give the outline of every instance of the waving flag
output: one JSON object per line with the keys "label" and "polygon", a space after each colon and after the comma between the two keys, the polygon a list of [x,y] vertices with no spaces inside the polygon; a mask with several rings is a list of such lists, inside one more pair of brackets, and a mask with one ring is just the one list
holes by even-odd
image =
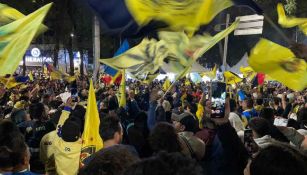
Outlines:
{"label": "waving flag", "polygon": [[[236,29],[239,23],[237,19],[231,26],[215,35],[216,36],[203,35],[199,35],[192,37],[190,41],[188,42],[184,40],[183,39],[184,44],[178,43],[182,40],[176,38],[176,34],[174,37],[170,32],[160,32],[159,35],[160,39],[164,40],[167,44],[168,48],[173,47],[175,47],[175,49],[170,49],[169,55],[168,59],[172,57],[172,60],[168,60],[168,63],[172,68],[173,66],[172,70],[177,70],[178,75],[177,76],[175,82],[186,75],[188,73],[189,73],[194,62],[199,58],[206,52],[209,50],[221,40],[224,38]],[[184,58],[187,62],[187,64],[181,65],[179,60],[184,60]],[[174,83],[173,83],[168,90],[170,90],[174,85]],[[178,53],[176,52],[182,52],[186,54]],[[182,58],[178,58],[181,54]],[[184,37],[180,36],[181,34],[178,35],[182,38]],[[188,43],[187,45],[184,43]]]}
{"label": "waving flag", "polygon": [[307,65],[305,60],[297,58],[291,50],[285,47],[281,46],[266,39],[261,39],[258,43],[252,50],[250,54],[248,62],[251,67],[257,72],[261,72],[266,74],[278,81],[282,83],[286,86],[294,90],[301,91],[307,87]]}
{"label": "waving flag", "polygon": [[99,132],[100,120],[97,106],[96,99],[95,91],[94,89],[92,80],[90,80],[90,85],[88,98],[87,103],[87,107],[86,111],[85,118],[84,130],[82,136],[82,145],[80,162],[81,164],[81,168],[84,164],[84,160],[91,155],[100,150],[103,146],[103,142],[100,136]]}
{"label": "waving flag", "polygon": [[0,76],[3,76],[7,74],[13,74],[17,68],[20,62],[31,42],[38,31],[41,24],[52,4],[48,4],[40,9],[25,17],[4,26],[0,27],[0,39],[1,37],[0,44]]}
{"label": "waving flag", "polygon": [[159,32],[159,39],[165,41],[168,48],[169,52],[167,59],[168,64],[175,73],[180,74],[184,71],[189,71],[184,68],[188,67],[186,66],[191,67],[193,63],[205,53],[209,50],[220,41],[236,29],[240,21],[235,21],[231,26],[215,35],[216,36],[211,36],[207,34],[201,35],[197,35],[189,39],[184,33],[178,32],[167,32],[165,31]]}
{"label": "waving flag", "polygon": [[157,41],[154,39],[149,40],[145,38],[140,44],[130,49],[124,53],[112,58],[106,59],[100,59],[100,62],[118,70],[126,70],[134,76],[138,76],[144,74],[153,74],[157,71],[159,70],[163,63],[163,60],[167,57],[168,53],[168,50],[166,46],[164,41]]}
{"label": "waving flag", "polygon": [[[120,83],[121,77],[122,79],[121,72],[111,67],[106,65],[104,70],[104,74],[105,73],[109,74],[112,78],[113,83],[115,83],[119,81]],[[124,40],[124,41],[120,47],[116,52],[114,55],[115,56],[117,56],[125,52],[129,49],[129,44],[127,40]]]}
{"label": "waving flag", "polygon": [[184,31],[188,33],[191,38],[194,32],[198,30],[200,26],[209,24],[214,18],[218,14],[225,9],[235,5],[242,5],[247,6],[255,10],[258,14],[262,14],[263,10],[252,0],[177,0],[169,0],[165,1],[149,0],[86,0],[88,3],[96,13],[100,20],[105,32],[110,35],[131,36],[139,34],[146,34],[151,31],[155,31],[158,29],[172,31]]}
{"label": "waving flag", "polygon": [[257,73],[257,74],[254,79],[252,83],[252,87],[256,87],[260,85],[263,85],[264,84],[265,78],[266,77],[265,74],[261,73]]}
{"label": "waving flag", "polygon": [[213,70],[208,72],[204,72],[200,75],[203,77],[205,76],[210,78],[211,79],[215,79],[216,77],[217,69],[217,65],[215,65],[213,69],[211,69]]}
{"label": "waving flag", "polygon": [[8,77],[0,77],[0,83],[1,83],[6,86],[7,89],[10,89],[15,87],[19,85],[21,85],[25,83],[29,80],[29,77],[27,76],[12,76]]}
{"label": "waving flag", "polygon": [[141,81],[145,84],[149,84],[156,78],[158,78],[156,77],[160,74],[158,69],[156,72],[147,74],[143,80]]}
{"label": "waving flag", "polygon": [[169,90],[168,89],[171,85],[171,83],[169,79],[167,77],[165,81],[163,84],[163,90],[165,91]]}
{"label": "waving flag", "polygon": [[59,70],[55,68],[51,65],[46,62],[45,61],[45,65],[47,69],[50,74],[51,79],[56,80],[60,80],[62,79],[70,83],[76,80],[76,77],[75,76],[71,76],[66,73],[62,72]]}
{"label": "waving flag", "polygon": [[226,71],[225,73],[224,71],[225,83],[228,84],[235,84],[239,83],[243,81],[243,79],[236,74],[232,72],[228,71]]}
{"label": "waving flag", "polygon": [[307,18],[303,18],[287,17],[285,13],[285,11],[282,4],[280,2],[277,6],[278,18],[278,22],[281,26],[286,28],[290,28],[298,26],[302,32],[306,35],[307,35]]}
{"label": "waving flag", "polygon": [[34,81],[34,78],[31,70],[28,75],[30,81]]}
{"label": "waving flag", "polygon": [[[6,24],[10,23],[14,21],[25,17],[26,16],[17,10],[5,4],[0,3],[0,23],[2,24]],[[42,33],[46,31],[48,28],[44,25],[42,24],[39,29],[38,33]]]}
{"label": "waving flag", "polygon": [[184,31],[188,32],[190,36],[202,25],[210,23],[216,15],[233,4],[230,0],[184,0],[180,1],[176,0],[170,0],[167,2],[162,1],[144,0],[125,0],[127,6],[129,11],[132,15],[134,19],[138,24],[140,26],[145,26],[154,20],[163,22],[167,24],[169,28],[173,31]]}
{"label": "waving flag", "polygon": [[243,77],[250,81],[254,79],[257,74],[257,72],[256,72],[249,66],[245,67],[240,67],[240,71],[243,75]]}
{"label": "waving flag", "polygon": [[0,21],[1,23],[5,23],[6,24],[21,18],[25,17],[26,16],[22,14],[22,13],[15,9],[10,7],[5,4],[1,4],[0,2]]}

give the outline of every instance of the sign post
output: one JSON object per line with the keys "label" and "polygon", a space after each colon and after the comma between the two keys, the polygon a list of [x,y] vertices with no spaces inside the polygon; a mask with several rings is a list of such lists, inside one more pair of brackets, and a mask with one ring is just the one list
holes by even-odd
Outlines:
{"label": "sign post", "polygon": [[250,15],[246,16],[240,16],[236,18],[236,20],[239,19],[240,21],[240,22],[236,30],[235,29],[234,35],[238,36],[239,35],[251,35],[262,34],[263,30],[264,20],[264,16],[260,15]]}

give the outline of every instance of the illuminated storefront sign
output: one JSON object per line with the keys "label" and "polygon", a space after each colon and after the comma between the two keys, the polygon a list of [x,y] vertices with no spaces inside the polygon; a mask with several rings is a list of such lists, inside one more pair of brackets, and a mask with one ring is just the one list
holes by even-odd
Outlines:
{"label": "illuminated storefront sign", "polygon": [[[40,66],[45,62],[52,63],[53,61],[54,60],[50,57],[46,57],[46,56],[42,54],[41,50],[38,48],[35,47],[27,51],[25,55],[26,65],[29,66]],[[21,61],[20,64],[21,66],[23,63],[23,61]]]}

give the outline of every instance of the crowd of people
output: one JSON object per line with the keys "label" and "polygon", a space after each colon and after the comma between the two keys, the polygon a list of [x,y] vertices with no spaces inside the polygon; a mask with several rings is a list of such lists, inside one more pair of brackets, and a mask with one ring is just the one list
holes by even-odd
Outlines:
{"label": "crowd of people", "polygon": [[[100,120],[99,134],[103,141],[103,148],[85,159],[83,165],[78,165],[81,149],[87,103],[89,83],[87,79],[79,79],[72,84],[57,80],[35,78],[34,81],[28,82],[10,89],[6,89],[4,84],[0,85],[0,174],[14,174],[27,175],[31,174],[90,175],[242,175],[307,175],[307,90],[300,92],[293,91],[276,82],[267,82],[263,85],[254,87],[247,82],[228,86],[225,108],[225,116],[211,117],[212,108],[210,82],[196,84],[187,79],[179,80],[170,91],[163,90],[163,81],[155,81],[149,84],[145,84],[139,81],[127,80],[126,96],[127,96],[126,106],[120,107],[118,98],[119,86],[97,83],[96,90],[96,98]],[[76,90],[76,95],[70,96]]]}

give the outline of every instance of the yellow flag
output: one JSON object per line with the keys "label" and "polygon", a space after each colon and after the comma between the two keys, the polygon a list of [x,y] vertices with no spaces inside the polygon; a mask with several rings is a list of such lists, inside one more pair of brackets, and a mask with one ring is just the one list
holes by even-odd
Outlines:
{"label": "yellow flag", "polygon": [[265,81],[275,81],[275,79],[274,79],[270,76],[269,75],[265,75]]}
{"label": "yellow flag", "polygon": [[46,65],[43,65],[43,74],[46,75],[48,74],[48,71]]}
{"label": "yellow flag", "polygon": [[210,49],[220,41],[227,36],[232,32],[238,27],[240,21],[238,20],[236,20],[233,24],[224,30],[212,37],[208,35],[198,36],[193,37],[190,43],[189,50],[195,50],[193,53],[193,57],[192,55],[193,60],[197,60],[199,58],[206,52]]}
{"label": "yellow flag", "polygon": [[235,84],[239,83],[243,81],[243,79],[239,77],[239,76],[232,72],[228,71],[226,71],[225,73],[224,71],[225,83],[228,84]]}
{"label": "yellow flag", "polygon": [[257,74],[257,72],[256,72],[249,66],[245,67],[240,67],[240,72],[244,75],[242,76],[250,81],[254,79]]}
{"label": "yellow flag", "polygon": [[291,28],[297,26],[299,27],[302,32],[306,35],[307,35],[307,18],[303,18],[287,17],[284,9],[282,4],[280,2],[277,6],[278,18],[278,23],[283,27],[287,28]]}
{"label": "yellow flag", "polygon": [[52,2],[29,15],[25,17],[4,26],[0,27],[0,76],[3,76],[7,74],[13,74],[17,68],[22,58],[31,42],[38,30],[42,22],[50,8],[52,4]]}
{"label": "yellow flag", "polygon": [[122,77],[120,87],[120,101],[119,106],[121,107],[125,107],[126,105],[126,74],[124,69],[122,72]]}
{"label": "yellow flag", "polygon": [[307,66],[306,62],[302,59],[296,58],[294,54],[290,49],[284,47],[270,41],[266,39],[261,39],[258,43],[252,50],[248,59],[249,64],[256,72],[260,72],[264,73],[268,75],[274,79],[282,83],[286,86],[294,90],[300,91],[307,87]]}
{"label": "yellow flag", "polygon": [[1,83],[8,89],[10,89],[22,84],[23,83],[20,83],[16,82],[14,77],[10,77],[6,78],[4,77],[0,77],[0,83]]}
{"label": "yellow flag", "polygon": [[235,21],[231,26],[215,35],[216,36],[210,36],[206,34],[202,35],[197,35],[189,39],[184,33],[176,32],[169,32],[163,31],[159,32],[159,38],[165,42],[169,51],[168,60],[168,64],[171,70],[176,73],[181,74],[183,70],[187,73],[190,72],[184,68],[192,66],[194,62],[215,45],[224,38],[236,29],[240,21]]}
{"label": "yellow flag", "polygon": [[225,9],[233,5],[231,0],[175,0],[161,1],[147,0],[125,0],[127,5],[128,9],[137,23],[141,26],[145,26],[146,25],[153,20],[161,21],[167,24],[169,29],[175,31],[183,31],[187,32],[191,37],[195,31],[199,29],[200,26],[210,23],[216,15]]}
{"label": "yellow flag", "polygon": [[169,49],[169,55],[168,53],[169,58],[167,58],[171,61],[175,61],[182,65],[186,65],[188,63],[188,59],[190,58],[187,57],[185,52],[190,42],[190,40],[187,35],[183,32],[176,32],[162,31],[158,33],[159,37],[159,39],[164,41],[167,45],[168,51]]}
{"label": "yellow flag", "polygon": [[50,64],[49,63],[45,63],[44,66],[44,74],[48,74],[47,73],[48,70],[50,74],[50,78],[53,80],[64,80],[70,83],[76,80],[76,77],[75,76],[71,76],[68,74],[57,69]]}
{"label": "yellow flag", "polygon": [[81,157],[80,162],[81,160],[81,166],[82,166],[84,162],[83,161],[89,156],[100,150],[103,146],[103,142],[99,133],[100,120],[96,100],[95,91],[94,89],[92,80],[91,79],[90,84],[89,93],[87,103],[87,107],[86,111],[85,120],[84,130],[82,136],[82,144]]}
{"label": "yellow flag", "polygon": [[185,81],[185,86],[190,86],[191,84],[190,80],[187,78]]}
{"label": "yellow flag", "polygon": [[117,71],[117,72],[112,78],[112,83],[115,83],[117,78],[119,78],[120,74],[121,76],[121,71]]}
{"label": "yellow flag", "polygon": [[205,76],[210,78],[211,79],[215,79],[216,77],[217,69],[217,65],[215,65],[213,69],[210,71],[201,73],[201,76],[204,77]]}
{"label": "yellow flag", "polygon": [[[10,23],[14,21],[22,18],[26,16],[17,10],[5,4],[0,3],[0,23],[2,24],[6,24]],[[38,33],[42,33],[45,32],[48,28],[44,25],[42,24],[39,29]]]}
{"label": "yellow flag", "polygon": [[168,89],[171,85],[171,83],[169,79],[167,77],[163,85],[163,90],[165,91],[169,90]]}
{"label": "yellow flag", "polygon": [[146,84],[150,84],[159,74],[159,71],[156,72],[152,74],[147,74],[144,80],[141,81]]}
{"label": "yellow flag", "polygon": [[22,13],[15,9],[10,7],[5,4],[1,4],[0,2],[0,21],[1,23],[5,23],[6,24],[21,18],[25,17],[26,16],[22,14]]}
{"label": "yellow flag", "polygon": [[30,71],[28,77],[29,75],[29,80],[32,81],[34,80],[33,76],[32,71]]}
{"label": "yellow flag", "polygon": [[117,56],[112,58],[106,59],[100,59],[100,63],[101,62],[113,68],[118,70],[122,70],[124,69],[126,70],[133,75],[137,77],[138,75],[145,74],[154,74],[163,64],[163,60],[167,57],[168,53],[168,50],[166,46],[164,41],[157,41],[154,39],[149,40],[145,38],[140,44]]}

